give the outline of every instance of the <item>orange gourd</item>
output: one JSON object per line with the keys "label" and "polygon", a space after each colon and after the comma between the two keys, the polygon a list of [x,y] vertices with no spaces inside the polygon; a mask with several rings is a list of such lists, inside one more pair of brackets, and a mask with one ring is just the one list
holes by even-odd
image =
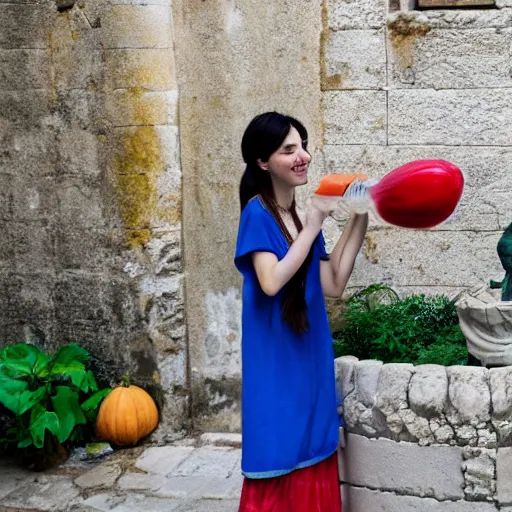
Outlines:
{"label": "orange gourd", "polygon": [[121,446],[135,445],[139,440],[148,435],[157,427],[159,419],[158,411],[155,402],[147,392],[135,385],[120,386],[112,390],[104,399],[101,404],[96,421],[96,434],[99,439],[111,442],[116,445]]}
{"label": "orange gourd", "polygon": [[315,193],[319,195],[330,196],[343,196],[343,195],[350,184],[357,179],[366,180],[368,176],[361,174],[329,174],[322,179]]}

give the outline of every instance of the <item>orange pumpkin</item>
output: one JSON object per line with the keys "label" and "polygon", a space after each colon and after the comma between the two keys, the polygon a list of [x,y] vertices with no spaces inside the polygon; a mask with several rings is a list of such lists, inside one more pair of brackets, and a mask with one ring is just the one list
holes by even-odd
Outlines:
{"label": "orange pumpkin", "polygon": [[135,445],[139,440],[148,435],[157,427],[159,419],[157,407],[153,399],[146,391],[135,385],[117,387],[106,396],[101,404],[96,421],[96,433],[99,438],[105,441],[109,441],[119,446]]}

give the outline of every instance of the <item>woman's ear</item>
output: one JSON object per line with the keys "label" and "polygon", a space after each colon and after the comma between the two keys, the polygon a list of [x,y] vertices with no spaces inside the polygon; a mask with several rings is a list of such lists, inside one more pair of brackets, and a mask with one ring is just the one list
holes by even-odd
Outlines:
{"label": "woman's ear", "polygon": [[265,162],[260,159],[257,159],[257,163],[259,167],[263,170],[267,172],[269,171],[269,167],[268,162]]}

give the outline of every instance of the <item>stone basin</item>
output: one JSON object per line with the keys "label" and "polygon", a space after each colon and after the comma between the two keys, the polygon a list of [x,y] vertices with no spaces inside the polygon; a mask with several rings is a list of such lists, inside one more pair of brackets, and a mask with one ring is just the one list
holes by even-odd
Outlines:
{"label": "stone basin", "polygon": [[461,329],[467,342],[468,351],[486,367],[507,366],[512,364],[512,301],[501,301],[498,291],[489,289],[484,286],[480,286],[463,293],[455,303]]}

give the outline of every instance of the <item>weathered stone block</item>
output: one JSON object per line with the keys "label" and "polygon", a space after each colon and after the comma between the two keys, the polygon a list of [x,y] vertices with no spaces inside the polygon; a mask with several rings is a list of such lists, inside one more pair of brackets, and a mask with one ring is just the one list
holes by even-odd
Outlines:
{"label": "weathered stone block", "polygon": [[[56,510],[63,510],[71,507],[81,501],[78,490],[67,477],[59,476],[43,476],[35,481],[27,482],[20,486],[13,492],[2,499],[2,506],[7,507],[26,509],[36,509],[44,511],[52,512]],[[54,491],[58,488],[59,492]]]}
{"label": "weathered stone block", "polygon": [[19,487],[34,476],[30,472],[10,463],[5,459],[0,466],[0,500],[5,496],[16,490]]}
{"label": "weathered stone block", "polygon": [[168,477],[180,477],[201,476],[205,477],[212,476],[224,478],[228,478],[235,470],[238,466],[240,461],[239,457],[240,455],[239,451],[235,449],[223,447],[210,447],[204,446],[193,451],[186,460],[173,470],[168,472]]}
{"label": "weathered stone block", "polygon": [[510,480],[512,476],[512,448],[507,447],[505,448],[498,448],[496,472],[497,480],[497,497],[499,505],[512,505],[512,488],[510,485]]}
{"label": "weathered stone block", "polygon": [[341,1],[335,0],[328,0],[327,5],[327,16],[328,26],[335,30],[360,29],[373,29],[380,28],[385,25],[386,9],[386,3],[382,0],[357,0],[353,2],[345,0]]}
{"label": "weathered stone block", "polygon": [[430,418],[439,416],[444,412],[447,405],[447,401],[448,379],[445,367],[437,365],[417,365],[410,381],[408,393],[409,405],[412,411],[418,415],[423,417]]}
{"label": "weathered stone block", "polygon": [[46,221],[28,221],[24,223],[18,222],[11,222],[9,227],[15,234],[13,239],[15,258],[15,268],[18,273],[27,274],[45,272],[52,272],[55,268],[55,257],[54,242],[55,238],[52,227],[48,225]]}
{"label": "weathered stone block", "polygon": [[389,57],[389,70],[393,85],[397,87],[432,88],[440,89],[457,88],[476,88],[509,87],[512,83],[510,72],[510,63],[507,57],[509,48],[512,42],[512,30],[490,29],[472,30],[431,30],[425,36],[411,39],[405,38],[391,38]]}
{"label": "weathered stone block", "polygon": [[386,144],[386,125],[387,121],[386,104],[386,93],[382,91],[345,91],[341,92],[328,92],[324,94],[325,144]]}
{"label": "weathered stone block", "polygon": [[492,422],[498,434],[498,441],[500,446],[509,446],[512,442],[512,367],[507,367],[490,369],[489,376],[492,405]]}
{"label": "weathered stone block", "polygon": [[408,408],[408,387],[415,370],[414,364],[396,364],[387,364],[382,366],[380,373],[378,390],[376,398],[376,406],[383,414],[387,416],[396,412],[399,410]]}
{"label": "weathered stone block", "polygon": [[371,231],[367,236],[367,245],[357,259],[354,273],[351,278],[351,286],[363,286],[370,283],[381,282],[389,284],[394,288],[415,286],[417,291],[431,293],[430,287],[435,286],[444,287],[447,283],[453,286],[468,287],[488,281],[489,275],[501,274],[499,262],[496,257],[495,248],[501,232],[491,233],[450,232],[448,238],[447,233],[439,231],[385,230]]}
{"label": "weathered stone block", "polygon": [[0,89],[5,90],[19,90],[26,91],[27,89],[50,88],[50,75],[49,56],[47,52],[41,49],[25,50],[17,50],[13,49],[5,50],[0,49],[0,69],[2,69],[0,76]]}
{"label": "weathered stone block", "polygon": [[488,382],[489,375],[486,368],[456,366],[447,367],[447,371],[449,382],[448,392],[450,403],[453,409],[448,415],[450,422],[454,425],[460,425],[464,423],[474,426],[482,422],[488,422],[490,419],[490,394]]}
{"label": "weathered stone block", "polygon": [[174,62],[173,53],[167,49],[117,49],[106,51],[106,63],[110,79],[114,89],[127,89],[140,87],[153,91],[176,90],[176,83],[174,75]]}
{"label": "weathered stone block", "polygon": [[114,91],[107,104],[110,118],[115,126],[152,125],[162,125],[175,124],[177,120],[178,96],[177,90],[171,91],[144,92],[138,89],[128,90],[129,91],[122,90]]}
{"label": "weathered stone block", "polygon": [[105,47],[114,49],[155,48],[169,48],[172,54],[171,27],[171,13],[168,6],[148,5],[113,5],[110,9],[106,10],[101,18],[102,28],[104,32]]}
{"label": "weathered stone block", "polygon": [[25,91],[3,91],[0,97],[0,121],[9,123],[12,127],[16,126],[31,127],[41,127],[43,118],[49,114],[50,110],[50,103],[51,99],[49,90],[38,89],[32,91],[28,96]]}
{"label": "weathered stone block", "polygon": [[160,475],[142,473],[126,472],[117,482],[117,487],[122,491],[155,491],[164,486],[167,480],[164,476]]}
{"label": "weathered stone block", "polygon": [[385,492],[349,486],[343,486],[342,499],[343,506],[347,508],[351,512],[452,512],[495,512],[496,508],[490,503],[459,501],[440,501],[430,498],[422,498],[398,494],[391,492]]}
{"label": "weathered stone block", "polygon": [[55,145],[55,134],[50,130],[41,131],[32,127],[33,129],[20,127],[20,129],[10,130],[6,133],[0,136],[0,143],[2,147],[2,152],[0,152],[0,172],[4,173],[12,174],[16,176],[48,176],[55,173],[57,157],[57,153]]}
{"label": "weathered stone block", "polygon": [[129,512],[137,510],[137,512],[152,512],[162,510],[169,512],[175,511],[181,504],[178,500],[174,501],[162,498],[154,497],[149,497],[142,494],[127,494],[122,496],[118,496],[111,494],[103,493],[94,495],[83,501],[84,505],[94,511],[98,510],[104,512],[108,512],[112,510],[116,512]]}
{"label": "weathered stone block", "polygon": [[0,173],[0,219],[6,220],[10,219],[13,213],[13,200],[12,187],[14,179],[14,174]]}
{"label": "weathered stone block", "polygon": [[43,344],[51,338],[53,333],[54,311],[53,291],[55,278],[52,274],[39,272],[28,275],[5,274],[0,286],[2,297],[0,301],[4,322],[12,326],[8,329],[10,336],[4,339],[11,342],[18,340]]}
{"label": "weathered stone block", "polygon": [[83,474],[74,480],[75,485],[83,489],[88,489],[110,487],[116,482],[117,478],[121,475],[122,471],[121,467],[115,464],[102,464],[102,465]]}
{"label": "weathered stone block", "polygon": [[169,275],[181,272],[182,268],[181,252],[182,248],[181,241],[181,231],[154,231],[151,240],[146,244],[146,249],[150,259],[153,271],[155,275]]}
{"label": "weathered stone block", "polygon": [[350,393],[354,390],[354,371],[355,365],[358,360],[355,356],[343,356],[335,359],[336,388],[338,397],[342,398]]}
{"label": "weathered stone block", "polygon": [[388,140],[389,144],[428,144],[451,145],[508,145],[512,137],[512,89],[498,89],[446,90],[436,91],[430,90],[390,90],[388,98]]}
{"label": "weathered stone block", "polygon": [[136,467],[141,470],[154,474],[165,476],[169,474],[180,465],[183,461],[188,458],[195,449],[191,447],[179,447],[166,446],[162,447],[155,447],[146,449],[140,458],[137,460]]}
{"label": "weathered stone block", "polygon": [[378,179],[393,169],[413,160],[424,159],[444,159],[452,162],[462,170],[465,180],[464,193],[453,217],[441,226],[453,230],[492,230],[503,229],[509,223],[509,210],[506,206],[510,192],[510,176],[512,176],[512,148],[425,146],[416,147],[394,146],[341,146],[327,145],[324,150],[327,169],[333,172],[347,171],[368,174],[373,178]]}
{"label": "weathered stone block", "polygon": [[337,32],[325,32],[326,35],[323,40],[324,73],[322,86],[322,90],[359,89],[377,89],[386,85],[386,62],[385,41],[383,31],[371,30],[349,30]]}
{"label": "weathered stone block", "polygon": [[50,176],[42,177],[33,177],[17,174],[11,180],[12,215],[18,221],[40,221],[54,217],[58,207],[57,187],[54,178]]}
{"label": "weathered stone block", "polygon": [[98,176],[101,171],[99,161],[99,154],[101,150],[100,143],[97,135],[86,130],[74,129],[70,129],[58,134],[57,138],[58,154],[58,163],[59,173],[65,175],[77,175],[83,178]]}
{"label": "weathered stone block", "polygon": [[2,3],[0,10],[0,48],[14,48],[12,49],[26,48],[43,49],[47,47],[48,41],[48,35],[47,30],[50,12],[46,5],[34,2],[29,4],[8,4]]}
{"label": "weathered stone block", "polygon": [[479,448],[471,448],[467,447],[464,451],[464,462],[462,466],[464,472],[465,488],[464,490],[466,498],[470,501],[489,501],[493,499],[496,491],[496,482],[495,478],[496,470],[496,450],[491,450]]}
{"label": "weathered stone block", "polygon": [[207,375],[212,378],[221,378],[222,376],[239,377],[241,361],[240,334],[241,330],[241,299],[239,291],[233,288],[226,293],[216,293],[210,292],[205,299],[206,321],[205,346],[206,350],[206,361]]}
{"label": "weathered stone block", "polygon": [[112,266],[113,262],[112,251],[114,247],[109,230],[90,228],[84,229],[83,227],[67,224],[64,226],[57,227],[55,231],[55,250],[59,268],[66,270],[79,270],[91,272],[103,272]]}
{"label": "weathered stone block", "polygon": [[391,491],[421,497],[431,497],[442,500],[455,500],[463,498],[462,450],[457,447],[443,447],[437,446],[421,447],[415,444],[403,442],[396,442],[385,439],[372,440],[353,434],[348,434],[346,449],[342,453],[342,482],[358,486]]}
{"label": "weathered stone block", "polygon": [[64,224],[76,227],[89,228],[106,228],[106,220],[103,213],[103,192],[95,180],[86,178],[82,179],[78,177],[70,177],[60,183],[57,192],[60,208],[60,214]]}
{"label": "weathered stone block", "polygon": [[355,364],[354,371],[354,378],[355,388],[358,400],[366,406],[370,407],[374,406],[379,386],[380,374],[383,366],[381,361],[365,360],[361,360]]}
{"label": "weathered stone block", "polygon": [[80,39],[66,44],[54,57],[55,75],[55,85],[59,90],[76,88],[81,89],[91,88],[96,89],[101,89],[105,80],[104,52],[88,41],[84,39]]}

